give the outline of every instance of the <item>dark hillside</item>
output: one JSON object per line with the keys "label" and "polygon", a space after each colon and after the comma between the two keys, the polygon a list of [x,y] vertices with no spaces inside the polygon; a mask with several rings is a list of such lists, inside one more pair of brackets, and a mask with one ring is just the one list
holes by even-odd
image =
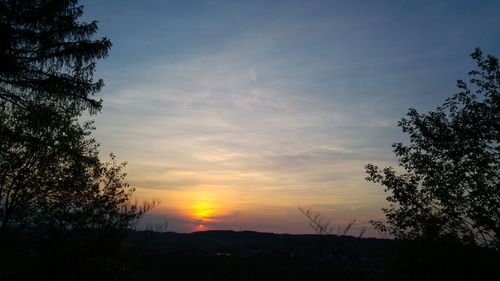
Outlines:
{"label": "dark hillside", "polygon": [[131,233],[124,246],[147,252],[165,253],[182,251],[187,252],[197,252],[209,254],[249,256],[261,253],[285,253],[291,255],[298,255],[316,257],[331,255],[341,250],[350,252],[344,254],[367,256],[373,257],[382,254],[391,240],[368,238],[357,238],[349,236],[326,236],[309,234],[301,235],[264,233],[249,231],[211,231],[186,233],[138,231]]}
{"label": "dark hillside", "polygon": [[123,250],[133,257],[129,262],[132,267],[141,270],[133,271],[128,277],[132,280],[139,280],[147,277],[151,280],[335,280],[380,280],[384,259],[388,247],[393,241],[379,239],[313,235],[299,235],[264,233],[248,231],[210,231],[185,234],[168,232],[160,233],[143,231],[130,233]]}

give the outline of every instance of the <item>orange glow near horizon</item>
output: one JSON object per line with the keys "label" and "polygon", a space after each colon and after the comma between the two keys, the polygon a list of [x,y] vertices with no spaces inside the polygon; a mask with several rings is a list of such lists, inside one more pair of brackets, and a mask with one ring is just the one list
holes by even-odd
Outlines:
{"label": "orange glow near horizon", "polygon": [[[352,218],[356,218],[359,222],[364,223],[370,219],[378,219],[371,216],[378,207],[364,208],[359,202],[363,196],[349,197],[352,188],[349,184],[345,184],[346,193],[342,194],[340,187],[323,190],[320,194],[305,193],[293,185],[287,186],[280,191],[273,188],[294,178],[272,178],[263,173],[250,176],[245,173],[239,175],[235,172],[228,171],[227,175],[221,172],[209,172],[187,173],[175,171],[168,174],[169,178],[173,178],[180,182],[187,178],[193,179],[193,185],[173,189],[163,188],[150,188],[138,186],[136,195],[140,198],[156,198],[163,203],[150,212],[157,217],[163,217],[167,220],[171,221],[170,226],[172,231],[203,231],[215,229],[237,229],[290,233],[311,233],[309,223],[297,209],[298,206],[304,206],[320,212],[327,218],[331,219],[340,224]],[[321,187],[311,186],[320,191]],[[328,209],[323,206],[333,206]]]}
{"label": "orange glow near horizon", "polygon": [[199,222],[199,225],[195,228],[198,230],[202,229],[206,230],[206,224],[208,223],[217,221],[217,217],[225,215],[230,211],[232,206],[229,202],[233,201],[231,196],[227,193],[220,190],[216,190],[206,191],[198,189],[193,189],[193,190],[181,192],[177,194],[177,204],[175,204],[178,209],[183,216],[192,220]]}

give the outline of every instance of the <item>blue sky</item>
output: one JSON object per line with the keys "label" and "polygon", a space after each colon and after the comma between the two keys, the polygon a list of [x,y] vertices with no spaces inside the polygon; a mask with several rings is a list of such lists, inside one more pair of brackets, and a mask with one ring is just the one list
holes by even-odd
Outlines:
{"label": "blue sky", "polygon": [[381,218],[385,197],[381,187],[364,181],[364,164],[372,162],[382,166],[396,164],[391,152],[391,143],[405,139],[395,124],[412,106],[422,111],[432,110],[457,90],[454,84],[475,66],[468,55],[479,45],[484,52],[500,56],[500,19],[497,15],[500,5],[498,1],[132,1],[106,1],[89,0],[80,2],[85,6],[85,20],[99,20],[99,35],[109,37],[114,44],[108,59],[99,63],[97,75],[107,82],[101,96],[104,101],[103,111],[96,119],[96,137],[101,142],[103,155],[112,151],[128,163],[128,181],[137,188],[137,196],[144,198],[159,197],[163,203],[146,218],[150,222],[167,217],[173,231],[193,231],[202,224],[208,229],[221,228],[300,233],[311,232],[305,219],[297,210],[298,206],[313,208],[340,225],[356,217],[359,227],[367,225],[367,220]]}

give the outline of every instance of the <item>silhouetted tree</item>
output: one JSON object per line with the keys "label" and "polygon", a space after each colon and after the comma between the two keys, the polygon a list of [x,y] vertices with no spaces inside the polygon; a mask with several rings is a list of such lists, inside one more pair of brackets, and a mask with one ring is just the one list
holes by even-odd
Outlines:
{"label": "silhouetted tree", "polygon": [[92,98],[103,86],[103,80],[93,81],[93,74],[96,66],[95,61],[106,57],[111,46],[111,42],[106,37],[96,40],[92,38],[98,27],[96,21],[89,23],[79,22],[78,18],[83,15],[83,7],[77,5],[77,0],[1,0],[0,6],[0,98],[3,104],[26,107],[35,102],[40,102],[78,111],[89,109],[92,114],[100,109],[102,101]]}
{"label": "silhouetted tree", "polygon": [[407,144],[399,143],[393,144],[395,154],[398,158],[401,169],[397,170],[390,167],[381,169],[371,163],[366,166],[367,180],[382,184],[390,194],[387,198],[389,206],[383,209],[387,219],[387,225],[380,223],[375,224],[380,228],[387,230],[398,238],[431,240],[444,239],[470,245],[482,245],[499,250],[500,228],[500,74],[498,59],[490,55],[484,57],[481,51],[478,47],[471,55],[479,69],[469,72],[469,83],[459,80],[457,84],[460,92],[447,99],[445,103],[434,111],[424,114],[419,113],[414,109],[410,109],[407,115],[398,124],[409,137]]}
{"label": "silhouetted tree", "polygon": [[124,182],[123,165],[115,162],[114,155],[109,163],[102,163],[98,156],[98,143],[89,136],[93,127],[92,122],[79,123],[82,112],[94,114],[100,110],[102,102],[94,97],[103,87],[103,80],[95,81],[93,77],[96,61],[107,56],[112,43],[106,38],[94,40],[93,36],[97,30],[97,22],[85,23],[77,21],[83,12],[83,7],[77,5],[77,0],[1,0],[0,5],[0,208],[0,234],[7,229],[43,226],[58,229],[72,229],[107,227],[126,227],[153,206],[155,202],[140,206],[129,201],[134,190]]}

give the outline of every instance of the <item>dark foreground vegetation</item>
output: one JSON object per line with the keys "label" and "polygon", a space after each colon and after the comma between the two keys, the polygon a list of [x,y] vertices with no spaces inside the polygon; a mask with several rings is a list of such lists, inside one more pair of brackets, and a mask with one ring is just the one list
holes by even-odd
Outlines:
{"label": "dark foreground vegetation", "polygon": [[17,237],[11,241],[19,244],[3,245],[0,258],[0,280],[488,280],[487,276],[498,276],[499,270],[495,263],[497,257],[487,249],[440,242],[433,243],[414,241],[402,241],[344,236],[270,234],[254,232],[212,231],[183,234],[169,232],[163,233],[146,231],[123,233],[110,230],[67,234],[39,233]]}

